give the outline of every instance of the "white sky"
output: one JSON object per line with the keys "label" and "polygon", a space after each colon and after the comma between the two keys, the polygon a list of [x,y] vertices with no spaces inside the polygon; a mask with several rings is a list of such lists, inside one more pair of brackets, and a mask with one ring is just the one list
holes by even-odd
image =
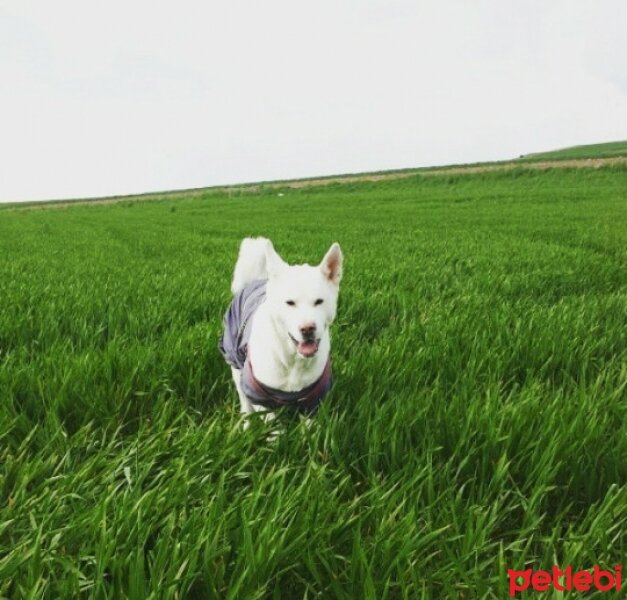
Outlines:
{"label": "white sky", "polygon": [[92,196],[201,186],[226,183],[508,158],[524,153],[576,144],[627,139],[627,2],[623,0],[439,0],[424,1],[386,0],[201,0],[109,0],[102,2],[63,0],[0,0],[0,201]]}

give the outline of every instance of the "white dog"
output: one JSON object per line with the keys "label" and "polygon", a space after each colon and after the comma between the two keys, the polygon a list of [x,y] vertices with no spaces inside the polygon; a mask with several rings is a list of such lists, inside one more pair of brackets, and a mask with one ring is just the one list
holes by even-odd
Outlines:
{"label": "white dog", "polygon": [[[224,318],[224,332],[219,348],[232,369],[233,378],[240,398],[241,412],[268,411],[286,407],[306,416],[312,415],[331,386],[330,341],[329,328],[335,317],[343,259],[340,247],[336,242],[332,245],[318,266],[303,265],[291,266],[285,263],[275,251],[270,240],[263,238],[242,240],[231,288],[234,298]],[[269,412],[266,418],[272,418],[273,414]]]}

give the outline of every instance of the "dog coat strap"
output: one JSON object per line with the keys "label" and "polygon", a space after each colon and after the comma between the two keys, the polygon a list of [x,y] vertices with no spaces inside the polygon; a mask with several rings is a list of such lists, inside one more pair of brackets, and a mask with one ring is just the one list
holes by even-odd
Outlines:
{"label": "dog coat strap", "polygon": [[312,414],[316,411],[320,403],[332,386],[332,369],[330,359],[326,364],[320,377],[310,385],[298,391],[292,392],[287,392],[264,385],[255,377],[251,361],[247,359],[241,374],[241,386],[243,391],[252,403],[270,409],[275,409],[286,407],[302,413]]}

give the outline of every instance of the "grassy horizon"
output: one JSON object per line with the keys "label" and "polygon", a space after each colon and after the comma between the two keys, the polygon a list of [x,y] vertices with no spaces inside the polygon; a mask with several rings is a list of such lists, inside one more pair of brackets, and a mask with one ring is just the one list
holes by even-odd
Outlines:
{"label": "grassy horizon", "polygon": [[[492,172],[239,193],[210,191],[190,199],[81,205],[55,210],[0,212],[0,597],[23,598],[506,598],[507,569],[612,566],[623,561],[627,550],[627,345],[625,319],[627,304],[627,166]],[[267,235],[288,263],[318,262],[332,241],[340,241],[347,259],[332,347],[335,385],[311,429],[281,418],[285,432],[274,444],[264,441],[269,428],[259,421],[246,433],[240,432],[237,399],[217,344],[239,240],[248,235]]]}
{"label": "grassy horizon", "polygon": [[560,149],[527,154],[520,158],[526,161],[551,160],[589,159],[600,158],[609,158],[627,156],[627,141],[617,141],[611,142],[571,146]]}
{"label": "grassy horizon", "polygon": [[71,203],[99,202],[111,200],[121,201],[144,200],[168,200],[187,199],[220,192],[238,193],[243,188],[262,188],[267,185],[273,189],[292,182],[310,182],[339,180],[346,177],[365,177],[381,175],[410,174],[437,174],[446,170],[482,167],[511,167],[526,168],[536,162],[556,161],[597,158],[601,159],[627,157],[627,141],[621,141],[568,147],[562,149],[522,155],[516,158],[466,163],[457,163],[432,166],[415,166],[373,171],[341,173],[300,177],[281,180],[266,180],[221,184],[195,188],[151,191],[140,193],[122,194],[81,198],[77,197],[68,199],[58,198],[53,199],[0,202],[0,210],[32,207],[43,207]]}

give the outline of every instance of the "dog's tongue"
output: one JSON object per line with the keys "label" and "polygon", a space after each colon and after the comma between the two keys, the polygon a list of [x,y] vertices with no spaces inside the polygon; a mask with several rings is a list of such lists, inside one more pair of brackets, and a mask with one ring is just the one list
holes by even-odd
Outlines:
{"label": "dog's tongue", "polygon": [[302,355],[306,357],[311,357],[317,352],[318,346],[315,340],[308,340],[299,342],[298,347],[298,352]]}

